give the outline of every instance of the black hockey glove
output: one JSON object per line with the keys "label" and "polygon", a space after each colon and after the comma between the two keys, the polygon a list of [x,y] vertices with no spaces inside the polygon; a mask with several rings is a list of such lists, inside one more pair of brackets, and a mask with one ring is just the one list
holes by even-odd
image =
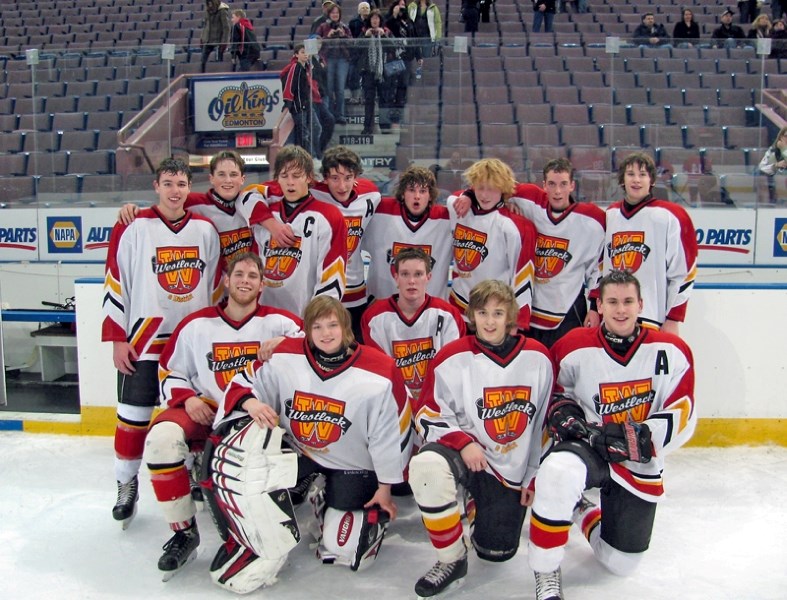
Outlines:
{"label": "black hockey glove", "polygon": [[622,462],[628,460],[640,463],[649,463],[652,457],[651,433],[648,426],[644,424],[630,422],[620,423],[608,423],[601,426],[594,424],[588,425],[589,433],[588,440],[592,447],[607,461],[613,463]]}
{"label": "black hockey glove", "polygon": [[580,406],[574,400],[559,394],[555,394],[549,407],[548,420],[551,436],[558,441],[572,439],[586,439],[589,434],[584,413]]}

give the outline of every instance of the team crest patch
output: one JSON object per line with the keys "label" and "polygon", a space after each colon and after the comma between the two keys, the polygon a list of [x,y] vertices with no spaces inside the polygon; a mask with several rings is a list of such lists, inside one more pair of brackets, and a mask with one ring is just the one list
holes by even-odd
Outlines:
{"label": "team crest patch", "polygon": [[225,390],[233,377],[245,367],[247,363],[256,359],[260,346],[260,342],[213,342],[212,351],[206,355],[209,368],[214,374],[216,382],[221,390]]}
{"label": "team crest patch", "polygon": [[488,253],[488,249],[485,244],[488,236],[484,233],[457,223],[454,231],[453,240],[453,253],[456,269],[461,272],[470,272],[477,268],[486,257]]}
{"label": "team crest patch", "polygon": [[432,337],[414,339],[392,342],[393,356],[396,364],[403,376],[405,384],[415,398],[419,397],[426,374],[429,361],[436,355]]}
{"label": "team crest patch", "polygon": [[301,244],[302,238],[298,237],[294,245],[290,247],[283,247],[276,243],[272,238],[264,249],[265,264],[264,277],[267,280],[278,282],[288,279],[294,272],[300,262],[302,257]]}
{"label": "team crest patch", "polygon": [[506,444],[517,439],[524,433],[530,420],[535,415],[536,407],[530,400],[532,387],[526,386],[521,387],[507,387],[485,388],[483,397],[476,400],[477,415],[483,421],[486,432],[495,443]]}
{"label": "team crest patch", "polygon": [[156,253],[152,260],[152,268],[157,277],[159,284],[167,293],[175,295],[184,295],[192,293],[198,285],[205,268],[205,262],[199,258],[199,247],[160,247],[156,249]]}
{"label": "team crest patch", "polygon": [[345,216],[344,219],[347,231],[347,253],[349,257],[358,247],[364,231],[362,224],[362,217],[358,216]]}
{"label": "team crest patch", "polygon": [[250,252],[253,244],[253,237],[249,228],[245,227],[220,233],[220,241],[222,252],[226,262],[228,263],[238,255],[246,252]]}
{"label": "team crest patch", "polygon": [[619,232],[613,233],[611,243],[607,245],[607,252],[614,270],[623,270],[633,273],[637,271],[648,257],[651,250],[645,243],[645,234],[641,231],[629,231],[627,232]]}
{"label": "team crest patch", "polygon": [[433,268],[436,262],[431,253],[431,245],[423,245],[407,244],[399,242],[394,242],[391,249],[387,253],[387,261],[390,266],[392,275],[395,273],[393,262],[398,253],[405,249],[418,248],[422,250],[430,257],[431,263],[431,267]]}
{"label": "team crest patch", "polygon": [[285,409],[285,414],[290,421],[291,430],[295,438],[305,445],[315,449],[321,449],[339,440],[347,431],[352,423],[344,416],[346,404],[342,401],[322,396],[296,391],[292,399],[284,401]]}
{"label": "team crest patch", "polygon": [[597,413],[602,417],[603,422],[623,423],[628,421],[641,422],[645,420],[649,414],[655,395],[652,384],[652,379],[646,379],[615,383],[599,384],[599,395],[594,398]]}
{"label": "team crest patch", "polygon": [[543,279],[549,279],[558,275],[571,260],[572,256],[568,249],[570,240],[549,236],[539,234],[537,238],[535,253],[536,278]]}

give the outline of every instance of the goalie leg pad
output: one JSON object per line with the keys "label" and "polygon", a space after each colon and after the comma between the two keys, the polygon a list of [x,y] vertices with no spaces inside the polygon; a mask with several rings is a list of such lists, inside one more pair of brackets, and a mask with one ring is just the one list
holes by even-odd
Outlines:
{"label": "goalie leg pad", "polygon": [[370,566],[379,553],[390,518],[387,512],[377,508],[349,511],[342,511],[330,507],[325,510],[323,528],[322,543],[318,548],[318,556],[324,563],[348,565],[353,571],[362,570]]}
{"label": "goalie leg pad", "polygon": [[263,559],[277,560],[285,556],[300,541],[300,534],[287,488],[295,485],[297,474],[297,456],[292,452],[283,453],[281,449],[282,428],[263,429],[250,420],[245,424],[237,422],[215,447],[210,462],[213,501],[223,516],[232,535],[242,545]]}
{"label": "goalie leg pad", "polygon": [[272,586],[277,580],[276,576],[286,561],[286,554],[276,559],[265,559],[261,558],[232,538],[229,538],[220,548],[210,567],[211,578],[215,584],[229,591],[239,594],[245,594],[250,593],[262,587]]}

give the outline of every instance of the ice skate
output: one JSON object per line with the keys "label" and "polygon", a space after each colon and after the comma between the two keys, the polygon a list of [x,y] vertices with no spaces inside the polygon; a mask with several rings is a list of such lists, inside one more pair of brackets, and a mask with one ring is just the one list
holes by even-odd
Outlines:
{"label": "ice skate", "polygon": [[112,510],[113,518],[121,522],[123,531],[128,528],[136,513],[138,497],[138,480],[136,476],[126,484],[117,483],[118,490],[116,503]]}
{"label": "ice skate", "polygon": [[418,580],[415,586],[415,591],[419,599],[433,598],[447,591],[458,588],[463,584],[467,571],[467,555],[458,560],[450,563],[444,563],[439,561],[423,576]]}
{"label": "ice skate", "polygon": [[180,570],[197,557],[197,548],[200,542],[200,536],[195,524],[188,529],[176,532],[173,536],[163,547],[164,552],[158,562],[158,567],[162,574],[162,581],[168,581],[177,574]]}
{"label": "ice skate", "polygon": [[556,570],[549,573],[544,573],[534,572],[536,583],[536,600],[563,600],[562,589],[562,581],[560,567]]}

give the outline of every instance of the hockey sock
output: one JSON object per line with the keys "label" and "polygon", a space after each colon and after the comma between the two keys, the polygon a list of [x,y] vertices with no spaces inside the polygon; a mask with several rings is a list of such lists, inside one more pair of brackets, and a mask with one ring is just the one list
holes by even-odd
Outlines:
{"label": "hockey sock", "polygon": [[115,464],[116,480],[122,483],[127,483],[137,474],[143,453],[145,439],[154,407],[140,407],[123,404],[118,404],[117,421],[114,443],[116,458]]}

